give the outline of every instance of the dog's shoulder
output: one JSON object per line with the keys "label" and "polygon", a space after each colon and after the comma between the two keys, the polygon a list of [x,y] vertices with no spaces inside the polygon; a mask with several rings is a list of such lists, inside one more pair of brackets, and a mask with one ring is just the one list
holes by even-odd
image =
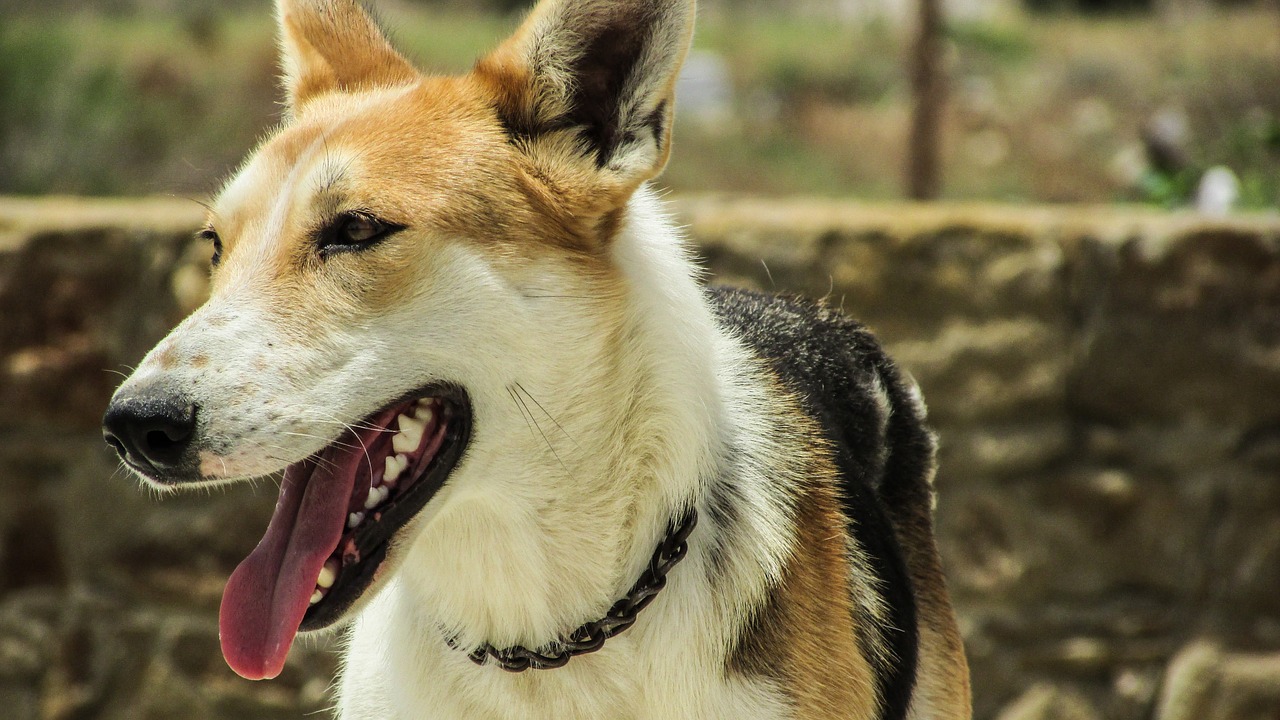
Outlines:
{"label": "dog's shoulder", "polygon": [[838,311],[806,298],[718,286],[707,288],[708,299],[723,328],[735,335],[766,364],[809,414],[821,423],[837,446],[851,454],[858,465],[855,475],[878,491],[885,489],[887,453],[895,451],[901,461],[912,455],[917,476],[931,472],[935,442],[924,424],[924,404],[912,380],[896,367],[869,328]]}
{"label": "dog's shoulder", "polygon": [[924,406],[912,381],[894,365],[873,334],[862,324],[833,309],[805,298],[714,286],[706,294],[723,330],[735,336],[773,373],[782,389],[824,430],[825,438],[813,440],[830,448],[830,458],[838,474],[838,494],[851,548],[858,548],[854,574],[869,576],[860,591],[880,596],[872,601],[885,613],[855,611],[861,649],[872,661],[883,718],[904,717],[913,689],[918,648],[916,600],[900,543],[902,523],[927,522],[932,494],[931,482],[934,460],[934,437],[924,424]]}
{"label": "dog's shoulder", "polygon": [[[722,325],[740,338],[755,353],[765,360],[788,386],[799,393],[808,410],[822,412],[839,412],[841,408],[823,400],[834,390],[860,386],[875,382],[878,356],[882,355],[876,339],[862,324],[813,300],[793,295],[772,294],[732,287],[712,286],[707,289],[708,298]],[[829,418],[838,421],[841,415]]]}

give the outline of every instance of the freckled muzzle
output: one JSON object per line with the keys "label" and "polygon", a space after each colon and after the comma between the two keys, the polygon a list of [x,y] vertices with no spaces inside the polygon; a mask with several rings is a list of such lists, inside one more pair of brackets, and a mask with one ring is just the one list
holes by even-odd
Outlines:
{"label": "freckled muzzle", "polygon": [[392,537],[434,497],[462,456],[471,432],[471,408],[464,391],[453,386],[437,386],[414,392],[359,422],[319,453],[286,469],[279,499],[267,531],[257,547],[234,571],[225,589],[220,612],[220,634],[224,656],[235,672],[249,679],[273,678],[280,672],[297,631],[321,629],[339,620],[374,581]]}

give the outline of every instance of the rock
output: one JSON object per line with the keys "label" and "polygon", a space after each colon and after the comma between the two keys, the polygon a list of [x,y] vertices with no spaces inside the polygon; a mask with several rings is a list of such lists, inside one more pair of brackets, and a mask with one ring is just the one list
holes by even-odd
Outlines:
{"label": "rock", "polygon": [[1038,684],[1033,686],[996,716],[998,720],[1100,720],[1101,716],[1088,700],[1077,693],[1047,684]]}
{"label": "rock", "polygon": [[1276,236],[1208,226],[1173,235],[1150,235],[1114,243],[1100,239],[1085,239],[1072,250],[1080,255],[1071,280],[1085,332],[1079,333],[1079,372],[1074,389],[1086,410],[1103,419],[1121,414],[1152,419],[1195,418],[1246,428],[1275,416],[1272,399],[1280,389],[1280,276]]}
{"label": "rock", "polygon": [[[1223,647],[1280,648],[1280,340],[1280,218],[1265,215],[1210,218],[1137,209],[884,204],[687,197],[674,203],[716,280],[819,297],[868,323],[922,388],[941,441],[937,535],[971,661],[976,717],[1148,720],[1158,681],[1192,626]],[[207,294],[208,247],[190,239],[201,218],[196,206],[156,201],[0,200],[0,558],[0,714],[7,718],[295,718],[322,708],[336,658],[323,647],[299,647],[279,681],[249,684],[227,670],[217,646],[216,608],[227,574],[258,540],[275,499],[268,486],[156,500],[120,472],[97,427],[107,399],[122,373]],[[1276,718],[1267,689],[1274,657],[1237,655],[1197,644],[1178,657],[1160,700],[1168,718]]]}
{"label": "rock", "polygon": [[1169,667],[1155,715],[1156,720],[1250,720],[1280,717],[1280,653],[1262,654],[1231,653],[1210,642],[1199,641],[1189,645],[1180,652]]}

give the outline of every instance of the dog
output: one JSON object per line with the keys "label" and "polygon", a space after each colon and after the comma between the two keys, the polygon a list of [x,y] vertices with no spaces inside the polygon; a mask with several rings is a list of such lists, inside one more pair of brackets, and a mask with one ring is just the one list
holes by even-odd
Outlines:
{"label": "dog", "polygon": [[919,391],[861,325],[812,301],[700,285],[699,270],[649,184],[670,154],[675,80],[692,38],[694,0],[541,0],[515,34],[461,77],[430,77],[411,66],[355,0],[278,0],[287,117],[216,196],[201,234],[213,247],[212,296],[153,349],[114,395],[104,417],[104,438],[148,484],[167,490],[237,482],[283,471],[279,499],[265,536],[227,581],[219,618],[223,656],[246,679],[278,675],[297,632],[346,627],[336,709],[340,718],[799,718],[966,718],[970,712],[967,666],[932,535],[934,444]]}

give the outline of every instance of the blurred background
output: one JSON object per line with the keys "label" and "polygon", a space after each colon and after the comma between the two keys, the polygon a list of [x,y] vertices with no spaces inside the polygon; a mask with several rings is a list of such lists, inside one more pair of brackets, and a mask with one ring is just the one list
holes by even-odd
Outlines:
{"label": "blurred background", "polygon": [[[922,183],[928,196],[1025,202],[1105,202],[1127,200],[1174,206],[1190,202],[1205,172],[1217,166],[1224,189],[1243,208],[1272,208],[1280,196],[1280,5],[1236,0],[705,0],[679,103],[678,150],[662,182],[675,190],[895,198],[906,194],[911,137],[935,158],[939,179]],[[0,0],[0,193],[122,195],[209,192],[278,117],[272,20],[264,2],[244,0]],[[515,27],[523,0],[393,0],[376,6],[395,39],[422,67],[443,72],[461,71]],[[930,102],[924,136],[911,130],[919,85],[921,9],[934,6],[947,15],[924,45]]]}
{"label": "blurred background", "polygon": [[[1280,720],[1280,0],[700,0],[699,32],[679,88],[673,159],[660,182],[715,281],[809,294],[866,321],[923,388],[940,441],[938,536],[972,669],[978,720]],[[268,0],[0,0],[0,717],[5,720],[298,718],[324,716],[336,657],[326,640],[300,643],[279,680],[252,684],[231,674],[219,654],[215,614],[226,577],[260,537],[276,495],[273,483],[157,499],[121,473],[97,426],[112,390],[134,363],[207,295],[208,246],[192,239],[206,199],[280,117],[273,21]],[[516,27],[522,0],[378,0],[375,6],[398,45],[423,68],[459,72]]]}

